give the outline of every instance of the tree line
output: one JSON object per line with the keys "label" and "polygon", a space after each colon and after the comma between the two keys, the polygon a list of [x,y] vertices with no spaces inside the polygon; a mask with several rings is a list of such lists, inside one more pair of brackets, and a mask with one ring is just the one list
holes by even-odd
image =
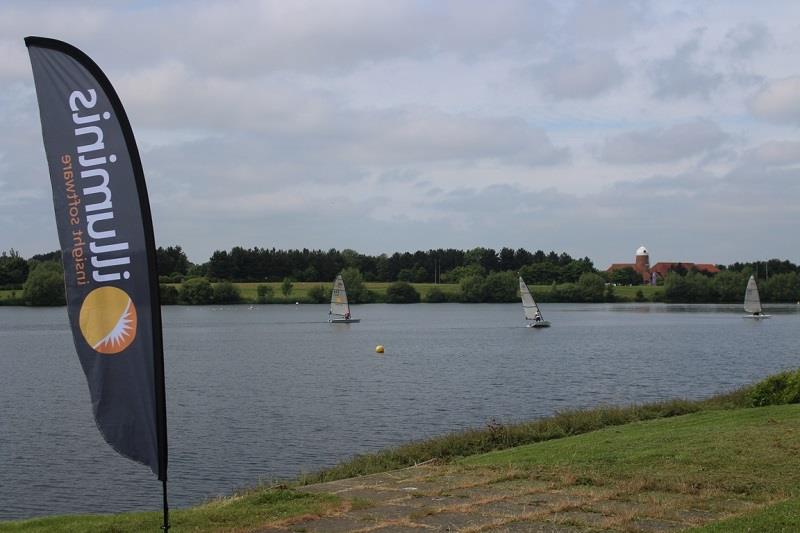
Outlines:
{"label": "tree line", "polygon": [[527,267],[532,283],[576,282],[582,273],[595,271],[592,261],[587,257],[577,260],[565,252],[561,253],[504,248],[497,251],[490,248],[479,247],[468,250],[444,249],[374,255],[362,254],[350,249],[339,250],[279,249],[233,247],[229,250],[216,250],[207,263],[192,266],[179,245],[158,249],[159,275],[168,277],[205,276],[212,280],[225,280],[240,282],[280,281],[286,277],[303,282],[332,281],[338,273],[347,268],[357,268],[367,282],[405,281],[412,283],[456,283],[466,275],[477,272],[484,274],[509,271],[518,272]]}
{"label": "tree line", "polygon": [[[614,284],[633,285],[642,283],[641,277],[629,268],[609,273],[597,271],[589,258],[575,259],[570,254],[506,248],[497,250],[480,247],[467,250],[445,249],[375,255],[361,254],[353,250],[285,250],[235,247],[228,251],[215,251],[207,263],[192,264],[180,246],[158,247],[157,258],[164,303],[235,303],[244,300],[234,282],[259,282],[257,302],[282,302],[269,283],[280,282],[284,300],[288,298],[293,282],[320,282],[301,297],[306,302],[325,302],[329,297],[327,285],[340,273],[346,274],[349,295],[354,303],[383,301],[399,303],[420,301],[507,302],[517,300],[517,273],[530,285],[547,285],[548,289],[535,294],[540,301],[579,302],[615,301]],[[800,302],[800,267],[787,260],[772,259],[766,262],[737,262],[727,266],[718,265],[722,271],[715,275],[680,267],[668,275],[654,298],[661,301],[690,303],[740,302],[750,274],[758,276],[762,300],[769,302]],[[14,249],[0,253],[0,289],[14,291],[5,303],[26,303],[32,305],[63,305],[63,275],[60,251],[38,254],[24,260]],[[457,283],[458,291],[444,291],[435,287],[426,291],[423,298],[410,283]],[[385,294],[367,290],[363,283],[375,281],[393,283]],[[645,300],[641,293],[636,299]]]}
{"label": "tree line", "polygon": [[[698,272],[689,272],[684,275],[674,272],[668,274],[664,282],[664,301],[671,303],[735,303],[742,302],[749,277],[757,273],[753,270],[744,268],[740,270],[725,270],[713,276],[704,275]],[[792,303],[800,301],[800,274],[796,271],[787,271],[762,278],[758,281],[760,300],[767,302],[775,302]]]}

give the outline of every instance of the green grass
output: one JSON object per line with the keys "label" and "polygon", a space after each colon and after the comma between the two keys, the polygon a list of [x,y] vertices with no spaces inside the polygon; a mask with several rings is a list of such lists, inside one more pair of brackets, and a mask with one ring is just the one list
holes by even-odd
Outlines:
{"label": "green grass", "polygon": [[659,295],[663,297],[664,288],[657,286],[614,286],[614,295],[621,301],[635,301],[636,294],[640,289],[644,297],[647,301],[656,301],[659,299]]}
{"label": "green grass", "polygon": [[687,533],[759,533],[763,532],[778,533],[795,533],[800,531],[800,498],[795,497],[740,516],[688,530]]}
{"label": "green grass", "polygon": [[23,292],[20,288],[19,290],[0,290],[0,305],[23,305],[22,298]]}
{"label": "green grass", "polygon": [[[303,515],[325,514],[342,505],[338,498],[330,495],[313,495],[285,489],[272,490],[266,489],[254,490],[245,493],[217,500],[190,509],[170,511],[170,522],[174,531],[212,532],[225,531],[241,531]],[[9,522],[0,522],[0,532],[51,533],[76,533],[80,532],[115,533],[150,531],[158,531],[162,522],[161,512],[125,513],[113,515],[68,515]]]}
{"label": "green grass", "polygon": [[497,451],[465,459],[463,463],[476,466],[492,466],[511,465],[528,468],[547,467],[568,467],[584,476],[607,483],[609,479],[621,480],[650,479],[665,487],[680,486],[715,489],[734,495],[767,500],[774,496],[800,495],[800,405],[784,405],[759,408],[699,412],[678,417],[634,423],[618,427],[608,428],[577,436]]}

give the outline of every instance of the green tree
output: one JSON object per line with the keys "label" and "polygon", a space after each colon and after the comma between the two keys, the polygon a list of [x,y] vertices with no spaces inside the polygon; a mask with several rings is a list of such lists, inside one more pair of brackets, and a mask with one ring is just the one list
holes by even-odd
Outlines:
{"label": "green tree", "polygon": [[675,272],[669,272],[664,281],[664,298],[666,302],[673,303],[684,303],[692,301],[691,289],[690,285],[684,277]]}
{"label": "green tree", "polygon": [[471,275],[461,279],[460,284],[461,293],[463,301],[468,302],[484,302],[484,278],[479,275]]}
{"label": "green tree", "polygon": [[477,264],[472,264],[464,266],[459,266],[441,275],[442,281],[446,283],[460,283],[465,278],[471,276],[485,276],[486,271],[483,267]]}
{"label": "green tree", "polygon": [[262,304],[267,303],[273,296],[274,290],[272,286],[263,284],[256,287],[257,295],[256,303]]}
{"label": "green tree", "polygon": [[0,287],[7,286],[17,288],[25,282],[29,273],[29,267],[28,262],[23,259],[15,249],[11,248],[8,253],[4,252],[0,255]]}
{"label": "green tree", "polygon": [[172,305],[177,304],[179,299],[177,287],[165,284],[160,284],[159,286],[160,300],[161,305]]}
{"label": "green tree", "polygon": [[213,302],[214,291],[212,286],[208,279],[203,277],[189,279],[182,284],[179,291],[179,300],[183,303],[193,305],[206,305]]}
{"label": "green tree", "polygon": [[544,285],[559,281],[561,276],[561,269],[558,265],[547,261],[530,264],[525,266],[520,269],[520,274],[526,282],[531,285]]}
{"label": "green tree", "polygon": [[293,286],[294,285],[292,279],[288,277],[283,279],[281,286],[281,291],[284,296],[287,297],[291,294]]}
{"label": "green tree", "polygon": [[604,298],[605,286],[605,281],[600,275],[586,272],[580,275],[578,282],[578,287],[584,301],[591,302],[602,302]]}
{"label": "green tree", "polygon": [[239,288],[229,281],[223,281],[213,285],[213,302],[217,304],[235,304],[241,302],[241,294]]}
{"label": "green tree", "polygon": [[517,301],[518,297],[517,293],[519,285],[516,275],[512,272],[491,272],[485,279],[483,285],[483,299],[480,301],[489,302],[510,302]]}
{"label": "green tree", "polygon": [[775,302],[793,302],[800,301],[800,277],[794,272],[782,273],[770,276],[769,280],[763,283],[763,291],[765,300]]}
{"label": "green tree", "polygon": [[744,296],[748,277],[744,273],[732,271],[723,271],[713,276],[711,284],[720,302],[741,302]]}
{"label": "green tree", "polygon": [[555,286],[551,291],[551,297],[550,301],[567,302],[579,302],[584,301],[584,294],[576,283],[563,283]]}
{"label": "green tree", "polygon": [[690,302],[703,303],[716,302],[718,298],[717,294],[714,292],[711,280],[708,276],[696,271],[691,271],[684,277],[689,287],[689,292]]}
{"label": "green tree", "polygon": [[53,306],[66,305],[64,276],[62,267],[60,263],[52,262],[44,262],[36,265],[29,275],[23,286],[23,299],[28,305],[37,306]]}
{"label": "green tree", "polygon": [[584,273],[594,273],[595,271],[591,261],[587,259],[581,260],[571,260],[568,264],[561,268],[561,280],[565,282],[577,282]]}
{"label": "green tree", "polygon": [[349,303],[364,303],[369,301],[369,295],[364,283],[362,275],[358,269],[353,267],[345,268],[341,273],[345,286]]}
{"label": "green tree", "polygon": [[387,303],[418,303],[420,300],[420,296],[416,289],[409,283],[404,281],[399,281],[391,284],[387,287]]}
{"label": "green tree", "polygon": [[639,285],[643,282],[642,276],[631,267],[625,267],[625,268],[613,270],[609,275],[610,282],[620,285]]}
{"label": "green tree", "polygon": [[159,275],[167,276],[174,273],[187,274],[190,264],[186,255],[180,246],[170,246],[166,248],[158,247],[156,251],[156,255]]}
{"label": "green tree", "polygon": [[311,288],[306,292],[310,300],[315,303],[324,303],[328,301],[330,297],[330,290],[326,289],[326,287],[322,285],[317,285]]}

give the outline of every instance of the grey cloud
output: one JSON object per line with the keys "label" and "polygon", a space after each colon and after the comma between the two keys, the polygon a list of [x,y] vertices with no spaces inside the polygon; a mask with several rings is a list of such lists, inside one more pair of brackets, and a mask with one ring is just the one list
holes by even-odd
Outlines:
{"label": "grey cloud", "polygon": [[646,2],[635,0],[623,0],[611,2],[601,0],[577,1],[569,13],[562,29],[565,38],[572,42],[607,43],[627,39],[636,31],[647,27],[651,22],[652,13],[650,5]]}
{"label": "grey cloud", "polygon": [[778,166],[800,164],[800,141],[769,141],[758,146],[748,151],[747,157],[753,161],[761,164]]}
{"label": "grey cloud", "polygon": [[708,98],[712,92],[720,86],[724,78],[722,74],[715,71],[713,65],[709,63],[700,63],[697,58],[703,31],[699,29],[690,40],[677,48],[671,57],[655,61],[650,69],[650,76],[655,86],[654,96],[661,99],[678,99],[693,96]]}
{"label": "grey cloud", "polygon": [[553,58],[548,62],[530,67],[528,73],[549,97],[559,100],[564,99],[589,99],[604,93],[621,84],[625,77],[624,70],[615,57],[611,52],[600,50],[583,50],[560,55]]}
{"label": "grey cloud", "polygon": [[[555,146],[543,130],[529,126],[523,120],[512,117],[481,117],[449,113],[430,107],[412,107],[385,109],[355,109],[344,106],[335,96],[315,91],[302,91],[271,79],[259,84],[241,81],[199,80],[186,71],[163,65],[153,70],[122,78],[119,93],[126,96],[132,122],[148,128],[168,128],[175,124],[200,131],[215,131],[218,136],[232,135],[235,130],[241,137],[258,139],[262,146],[256,153],[282,148],[275,154],[280,161],[292,156],[308,159],[337,161],[347,160],[359,165],[390,166],[422,162],[451,161],[471,162],[490,159],[517,165],[551,165],[565,162],[570,158],[567,148]],[[152,88],[137,91],[139,85]]]}
{"label": "grey cloud", "polygon": [[716,123],[705,119],[698,119],[691,122],[677,124],[668,128],[656,128],[629,132],[605,140],[600,152],[600,159],[609,163],[624,164],[640,164],[669,162],[706,154],[718,148],[728,139],[728,135],[720,129]]}
{"label": "grey cloud", "polygon": [[770,41],[771,36],[767,27],[763,23],[755,22],[750,23],[740,23],[729,31],[726,35],[723,49],[734,56],[737,59],[747,59],[756,53],[765,49]]}
{"label": "grey cloud", "polygon": [[750,103],[751,112],[758,118],[777,123],[800,124],[800,76],[795,76],[773,81],[763,87],[752,99]]}

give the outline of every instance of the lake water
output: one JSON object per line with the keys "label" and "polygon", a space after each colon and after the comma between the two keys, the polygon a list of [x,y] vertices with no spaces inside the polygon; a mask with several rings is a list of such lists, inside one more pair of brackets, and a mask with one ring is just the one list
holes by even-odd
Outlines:
{"label": "lake water", "polygon": [[[798,365],[800,306],[769,306],[774,318],[764,321],[744,320],[740,306],[633,304],[548,304],[542,309],[554,327],[542,330],[524,328],[519,304],[417,304],[354,306],[354,316],[364,320],[358,325],[329,325],[325,305],[198,307],[164,307],[164,331],[170,451],[170,504],[180,508],[253,484],[316,470],[356,454],[468,427],[482,427],[492,418],[505,422],[537,418],[565,408],[659,400],[676,397],[699,398],[751,382],[770,373]],[[120,457],[102,441],[92,418],[86,383],[73,348],[64,308],[40,309],[0,307],[0,520],[64,513],[100,513],[160,508],[160,484],[147,468]],[[377,343],[386,346],[384,355],[374,353]]]}

